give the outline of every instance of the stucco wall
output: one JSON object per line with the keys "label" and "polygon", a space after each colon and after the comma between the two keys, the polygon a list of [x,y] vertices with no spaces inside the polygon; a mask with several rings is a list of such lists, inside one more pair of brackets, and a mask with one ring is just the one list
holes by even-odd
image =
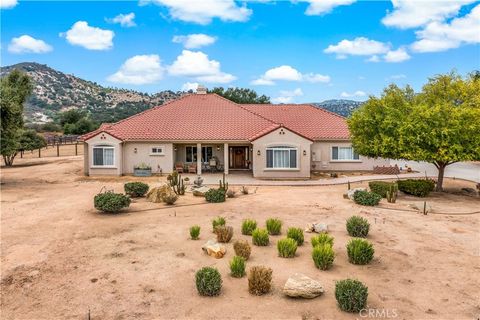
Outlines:
{"label": "stucco wall", "polygon": [[[310,178],[310,149],[312,142],[284,128],[280,128],[252,142],[253,144],[253,176],[259,178],[287,178],[291,179],[302,178]],[[297,148],[297,169],[276,169],[266,168],[266,149],[273,146],[289,146]],[[260,151],[260,155],[258,155],[258,151]]]}
{"label": "stucco wall", "polygon": [[[156,142],[125,142],[123,150],[124,150],[123,159],[124,163],[123,168],[123,174],[132,174],[135,166],[144,163],[151,166],[152,170],[152,173],[158,173],[160,167],[163,173],[172,173],[174,164],[173,160],[174,156],[172,143]],[[164,148],[164,155],[152,155],[151,152],[152,147],[158,147],[161,146]]]}
{"label": "stucco wall", "polygon": [[[88,146],[88,152],[84,155],[89,159],[85,161],[87,165],[88,173],[85,174],[94,175],[122,175],[122,145],[121,141],[105,133],[101,133],[85,142]],[[93,147],[97,145],[109,145],[114,147],[114,165],[111,167],[97,167],[93,166]]]}
{"label": "stucco wall", "polygon": [[369,170],[372,170],[374,166],[381,165],[389,165],[389,160],[383,159],[376,159],[360,156],[360,160],[344,161],[332,160],[332,146],[346,147],[350,147],[352,143],[343,141],[316,141],[311,145],[312,157],[312,166],[314,163],[315,168],[311,170],[340,171]]}

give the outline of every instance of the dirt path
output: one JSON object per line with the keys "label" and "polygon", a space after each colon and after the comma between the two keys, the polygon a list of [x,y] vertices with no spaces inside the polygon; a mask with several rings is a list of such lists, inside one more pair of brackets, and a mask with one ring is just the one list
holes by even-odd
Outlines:
{"label": "dirt path", "polygon": [[[479,288],[480,260],[479,215],[458,216],[444,215],[422,215],[412,212],[360,207],[341,197],[345,186],[273,187],[259,187],[256,194],[230,199],[223,204],[210,204],[155,210],[163,205],[147,203],[143,198],[132,203],[131,210],[120,215],[100,215],[93,209],[92,198],[104,185],[122,192],[123,181],[85,179],[81,177],[82,160],[76,157],[39,161],[34,165],[2,169],[1,211],[2,319],[84,319],[90,309],[91,319],[352,319],[360,317],[338,311],[333,293],[336,280],[354,276],[369,287],[368,307],[380,310],[395,310],[398,319],[472,319],[480,315]],[[234,238],[250,239],[240,233],[241,220],[254,217],[262,226],[268,217],[280,217],[285,227],[294,226],[304,227],[308,223],[320,221],[328,223],[335,240],[334,248],[337,255],[332,269],[326,272],[316,269],[311,259],[310,235],[306,233],[306,243],[298,249],[295,259],[282,259],[277,256],[276,243],[282,236],[271,237],[271,245],[264,248],[254,247],[248,266],[262,264],[273,268],[273,292],[260,298],[248,294],[246,278],[236,279],[228,276],[228,262],[233,255],[232,245],[228,243],[226,257],[216,260],[203,254],[200,246],[212,236],[210,220],[222,214],[235,231]],[[372,223],[369,239],[374,245],[376,259],[368,266],[356,266],[348,263],[345,246],[349,239],[345,229],[345,220],[354,213],[365,217]],[[322,282],[327,292],[323,296],[312,300],[286,299],[280,291],[290,274],[301,272]],[[203,266],[216,266],[221,272],[224,283],[220,298],[202,298],[197,295],[193,279],[195,271]],[[473,211],[480,206],[479,198],[455,195],[435,194],[427,199],[435,209],[458,211]],[[202,228],[200,241],[188,241],[188,227],[198,223]],[[179,204],[203,203],[202,199],[187,195],[179,199]],[[400,208],[419,200],[403,196],[397,201]],[[472,187],[472,183],[448,180],[449,187]]]}

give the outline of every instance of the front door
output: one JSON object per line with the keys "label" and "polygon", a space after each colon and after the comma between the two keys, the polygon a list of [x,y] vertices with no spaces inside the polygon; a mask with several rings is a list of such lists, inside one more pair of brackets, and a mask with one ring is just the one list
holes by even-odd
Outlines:
{"label": "front door", "polygon": [[248,147],[243,146],[239,146],[237,147],[230,147],[229,154],[229,158],[230,162],[229,164],[229,168],[234,169],[248,169]]}

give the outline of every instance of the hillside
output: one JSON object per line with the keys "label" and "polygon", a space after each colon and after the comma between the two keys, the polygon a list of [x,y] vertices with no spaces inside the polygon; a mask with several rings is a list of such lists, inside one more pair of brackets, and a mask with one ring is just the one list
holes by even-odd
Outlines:
{"label": "hillside", "polygon": [[332,99],[334,100],[326,100],[322,102],[318,103],[313,103],[315,106],[323,108],[332,112],[336,113],[345,117],[349,117],[353,112],[354,111],[361,106],[364,102],[362,102],[351,100],[346,100],[342,99],[338,100]]}
{"label": "hillside", "polygon": [[54,117],[59,112],[74,108],[87,110],[91,115],[92,119],[98,122],[114,122],[157,105],[160,105],[169,100],[177,98],[184,94],[183,92],[163,91],[152,95],[132,90],[103,87],[94,82],[87,81],[72,75],[63,73],[44,65],[32,62],[26,62],[0,68],[0,76],[4,76],[16,68],[28,74],[34,82],[33,95],[28,99],[25,109],[26,122],[45,122]]}

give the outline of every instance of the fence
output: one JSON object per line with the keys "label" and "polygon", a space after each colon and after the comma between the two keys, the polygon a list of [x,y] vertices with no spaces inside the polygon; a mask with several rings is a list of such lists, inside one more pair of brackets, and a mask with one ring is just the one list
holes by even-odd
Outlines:
{"label": "fence", "polygon": [[66,143],[66,142],[54,144],[54,145],[49,144],[48,143],[46,147],[29,151],[19,151],[20,158],[33,158],[54,157],[83,155],[83,142],[74,142],[72,143]]}

